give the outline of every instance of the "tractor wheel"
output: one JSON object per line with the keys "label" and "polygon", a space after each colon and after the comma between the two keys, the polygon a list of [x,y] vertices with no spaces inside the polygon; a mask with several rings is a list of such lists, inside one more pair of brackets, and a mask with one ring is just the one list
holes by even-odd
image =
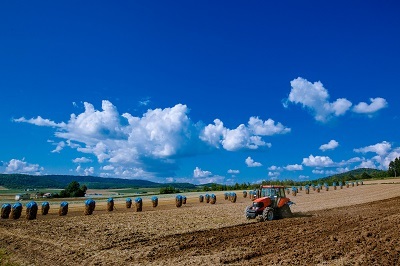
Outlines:
{"label": "tractor wheel", "polygon": [[246,219],[249,220],[250,220],[249,216],[247,215],[248,211],[250,208],[250,206],[247,206],[244,213]]}
{"label": "tractor wheel", "polygon": [[263,220],[266,221],[272,221],[274,218],[274,213],[272,209],[265,209],[263,212]]}
{"label": "tractor wheel", "polygon": [[286,203],[284,206],[280,208],[280,214],[281,218],[288,218],[292,217],[293,214],[292,213],[290,208]]}

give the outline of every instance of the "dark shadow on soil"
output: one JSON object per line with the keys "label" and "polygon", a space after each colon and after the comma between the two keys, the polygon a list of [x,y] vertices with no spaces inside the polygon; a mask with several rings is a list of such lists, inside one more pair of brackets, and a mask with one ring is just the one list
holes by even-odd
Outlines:
{"label": "dark shadow on soil", "polygon": [[313,215],[309,213],[297,212],[295,214],[294,212],[292,218],[295,218],[300,217],[298,218],[305,217],[313,217]]}

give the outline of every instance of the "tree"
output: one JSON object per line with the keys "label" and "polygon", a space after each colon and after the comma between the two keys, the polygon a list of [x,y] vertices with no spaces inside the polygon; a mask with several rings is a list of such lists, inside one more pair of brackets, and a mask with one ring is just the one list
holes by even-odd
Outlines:
{"label": "tree", "polygon": [[388,172],[389,176],[396,177],[400,174],[400,158],[395,158],[395,160],[390,162],[389,165]]}
{"label": "tree", "polygon": [[60,196],[61,198],[72,197],[81,197],[85,196],[87,189],[86,185],[80,186],[80,184],[76,181],[72,181],[72,182],[68,184],[68,185],[65,189],[60,192]]}

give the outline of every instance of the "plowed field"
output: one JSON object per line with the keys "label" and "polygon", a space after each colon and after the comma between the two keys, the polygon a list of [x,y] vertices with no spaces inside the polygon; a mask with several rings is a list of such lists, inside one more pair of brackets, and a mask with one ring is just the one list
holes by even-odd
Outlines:
{"label": "plowed field", "polygon": [[325,191],[318,193],[311,191],[308,196],[302,191],[295,197],[290,197],[296,204],[292,209],[295,217],[267,222],[247,221],[243,214],[244,209],[251,201],[238,193],[238,203],[231,203],[224,200],[221,193],[217,195],[217,204],[213,205],[198,202],[197,195],[188,196],[188,203],[180,208],[176,208],[171,199],[163,199],[155,210],[145,201],[144,211],[139,213],[124,208],[121,201],[114,212],[106,212],[104,204],[98,204],[93,216],[84,216],[82,206],[72,206],[67,216],[61,217],[56,214],[57,210],[53,208],[47,216],[38,215],[37,219],[32,221],[4,219],[0,220],[0,247],[3,251],[0,264],[8,262],[18,265],[209,265],[229,264],[234,265],[400,265],[400,184],[398,179],[380,182],[372,181],[362,186]]}

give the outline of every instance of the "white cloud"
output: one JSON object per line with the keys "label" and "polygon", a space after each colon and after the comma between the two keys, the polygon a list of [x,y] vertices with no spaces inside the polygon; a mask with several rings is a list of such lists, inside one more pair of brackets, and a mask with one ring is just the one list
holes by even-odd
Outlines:
{"label": "white cloud", "polygon": [[56,123],[48,119],[44,119],[40,116],[39,116],[36,118],[26,119],[23,117],[16,119],[14,119],[14,122],[21,122],[33,124],[39,126],[58,127],[65,127],[65,123]]}
{"label": "white cloud", "polygon": [[232,174],[238,174],[241,172],[238,170],[229,169],[227,172],[227,173]]}
{"label": "white cloud", "polygon": [[4,173],[9,174],[15,173],[26,174],[37,175],[42,174],[42,171],[44,171],[44,168],[39,166],[38,164],[31,164],[26,162],[25,160],[12,159],[8,162],[4,162],[5,169]]}
{"label": "white cloud", "polygon": [[[204,126],[200,123],[193,123],[188,116],[189,110],[186,105],[178,104],[170,108],[149,109],[141,116],[134,116],[128,113],[120,114],[117,109],[111,102],[104,100],[101,105],[101,109],[97,110],[91,103],[83,102],[84,110],[76,114],[71,114],[68,121],[59,123],[40,117],[30,119],[20,118],[13,121],[28,123],[40,126],[46,126],[55,128],[55,136],[61,140],[52,152],[61,152],[65,146],[84,154],[96,156],[98,162],[105,165],[110,165],[114,167],[113,172],[102,173],[102,175],[129,178],[162,178],[175,176],[176,166],[176,158],[188,156],[209,150],[209,146],[216,148],[222,148],[229,151],[235,151],[243,149],[258,149],[262,147],[271,147],[271,143],[265,142],[261,137],[289,133],[290,129],[270,119],[264,121],[256,117],[251,117],[247,126],[243,124],[234,129],[226,128],[220,119],[215,119],[213,124]],[[84,169],[78,169],[83,173]]]}
{"label": "white cloud", "polygon": [[[299,77],[291,81],[291,90],[288,98],[284,103],[284,107],[288,107],[288,103],[300,104],[311,112],[316,120],[324,123],[330,120],[331,118],[341,116],[351,109],[352,103],[348,100],[344,98],[340,98],[331,103],[329,100],[329,94],[320,81],[312,83],[305,79],[300,77]],[[370,98],[371,104],[361,102],[352,108],[352,112],[370,115],[388,106],[387,101],[384,99],[379,97],[377,98]]]}
{"label": "white cloud", "polygon": [[256,117],[249,117],[248,126],[241,124],[235,129],[230,129],[226,128],[221,120],[217,119],[214,120],[214,124],[208,124],[200,134],[200,139],[212,146],[219,148],[222,144],[223,148],[229,151],[235,151],[241,149],[257,149],[264,146],[271,147],[271,143],[266,143],[262,138],[262,136],[270,136],[278,134],[285,134],[290,132],[290,128],[285,127],[280,123],[275,123],[275,121],[271,119],[264,121]]}
{"label": "white cloud", "polygon": [[261,163],[257,162],[255,162],[250,156],[246,158],[245,162],[248,167],[261,167],[262,165]]}
{"label": "white cloud", "polygon": [[335,164],[332,160],[332,159],[326,156],[315,156],[311,155],[307,158],[303,158],[303,160],[302,164],[306,166],[313,167],[331,167],[335,165]]}
{"label": "white cloud", "polygon": [[324,151],[328,150],[332,150],[338,147],[339,145],[339,143],[335,140],[330,140],[329,143],[321,145],[319,148],[320,150]]}
{"label": "white cloud", "polygon": [[298,178],[301,180],[308,180],[309,178],[309,176],[301,175],[300,174]]}
{"label": "white cloud", "polygon": [[282,169],[283,168],[273,165],[269,167],[268,170],[273,171],[281,171]]}
{"label": "white cloud", "polygon": [[107,166],[103,166],[102,169],[102,170],[107,171],[111,171],[115,169],[115,167],[111,165],[105,165]]}
{"label": "white cloud", "polygon": [[391,149],[391,145],[389,142],[385,141],[383,141],[383,142],[372,145],[366,147],[355,149],[354,150],[355,152],[360,153],[365,153],[372,152],[382,156],[388,153]]}
{"label": "white cloud", "polygon": [[193,172],[193,177],[196,178],[202,178],[211,176],[213,174],[209,171],[204,171],[202,170],[198,167],[196,167]]}
{"label": "white cloud", "polygon": [[303,170],[303,166],[298,164],[294,164],[292,165],[287,165],[285,168],[286,170],[291,171],[298,171]]}
{"label": "white cloud", "polygon": [[313,172],[311,173],[318,174],[324,174],[324,170],[315,169],[311,171]]}
{"label": "white cloud", "polygon": [[256,135],[263,136],[270,136],[278,134],[284,134],[288,133],[292,130],[291,129],[284,126],[280,123],[275,124],[275,120],[269,119],[265,121],[262,120],[257,117],[250,117],[248,124],[248,128]]}
{"label": "white cloud", "polygon": [[345,114],[351,107],[352,103],[346,99],[342,98],[337,100],[333,102],[329,102],[329,96],[328,92],[320,81],[312,83],[300,77],[291,81],[291,86],[292,88],[286,103],[285,105],[287,108],[288,101],[297,104],[301,104],[304,108],[308,108],[313,114],[315,119],[321,122],[325,122],[335,116],[340,116]]}
{"label": "white cloud", "polygon": [[83,168],[79,165],[78,165],[75,171],[79,174],[82,175],[86,176],[93,175],[95,171],[94,172],[94,167],[91,167]]}
{"label": "white cloud", "polygon": [[86,157],[79,157],[81,158],[76,158],[72,161],[75,163],[87,163],[92,162],[92,160]]}
{"label": "white cloud", "polygon": [[374,162],[371,160],[364,160],[366,161],[362,161],[360,165],[355,168],[371,168],[375,169],[376,167],[375,162]]}
{"label": "white cloud", "polygon": [[370,98],[371,104],[368,105],[368,104],[364,102],[360,102],[360,103],[353,107],[353,112],[363,114],[371,114],[376,112],[384,108],[388,107],[388,105],[387,101],[383,98],[378,97],[376,98]]}
{"label": "white cloud", "polygon": [[251,129],[250,129],[243,124],[239,125],[236,129],[229,129],[224,127],[223,122],[218,119],[214,119],[214,124],[210,124],[206,126],[200,135],[200,139],[205,142],[214,147],[219,148],[221,144],[224,149],[230,151],[234,151],[242,149],[257,149],[264,146],[271,147],[271,143],[267,143],[259,136],[254,134]]}
{"label": "white cloud", "polygon": [[280,175],[280,172],[277,172],[269,171],[268,174],[269,179],[272,180],[277,180]]}
{"label": "white cloud", "polygon": [[216,175],[212,174],[212,172],[204,170],[204,171],[198,167],[196,167],[193,172],[193,176],[194,180],[192,179],[187,179],[181,180],[183,179],[178,179],[179,182],[183,182],[181,181],[188,182],[198,184],[217,183],[224,183],[225,177],[223,176]]}
{"label": "white cloud", "polygon": [[59,141],[61,142],[57,143],[57,145],[55,149],[50,152],[54,153],[60,153],[66,145],[64,141]]}

